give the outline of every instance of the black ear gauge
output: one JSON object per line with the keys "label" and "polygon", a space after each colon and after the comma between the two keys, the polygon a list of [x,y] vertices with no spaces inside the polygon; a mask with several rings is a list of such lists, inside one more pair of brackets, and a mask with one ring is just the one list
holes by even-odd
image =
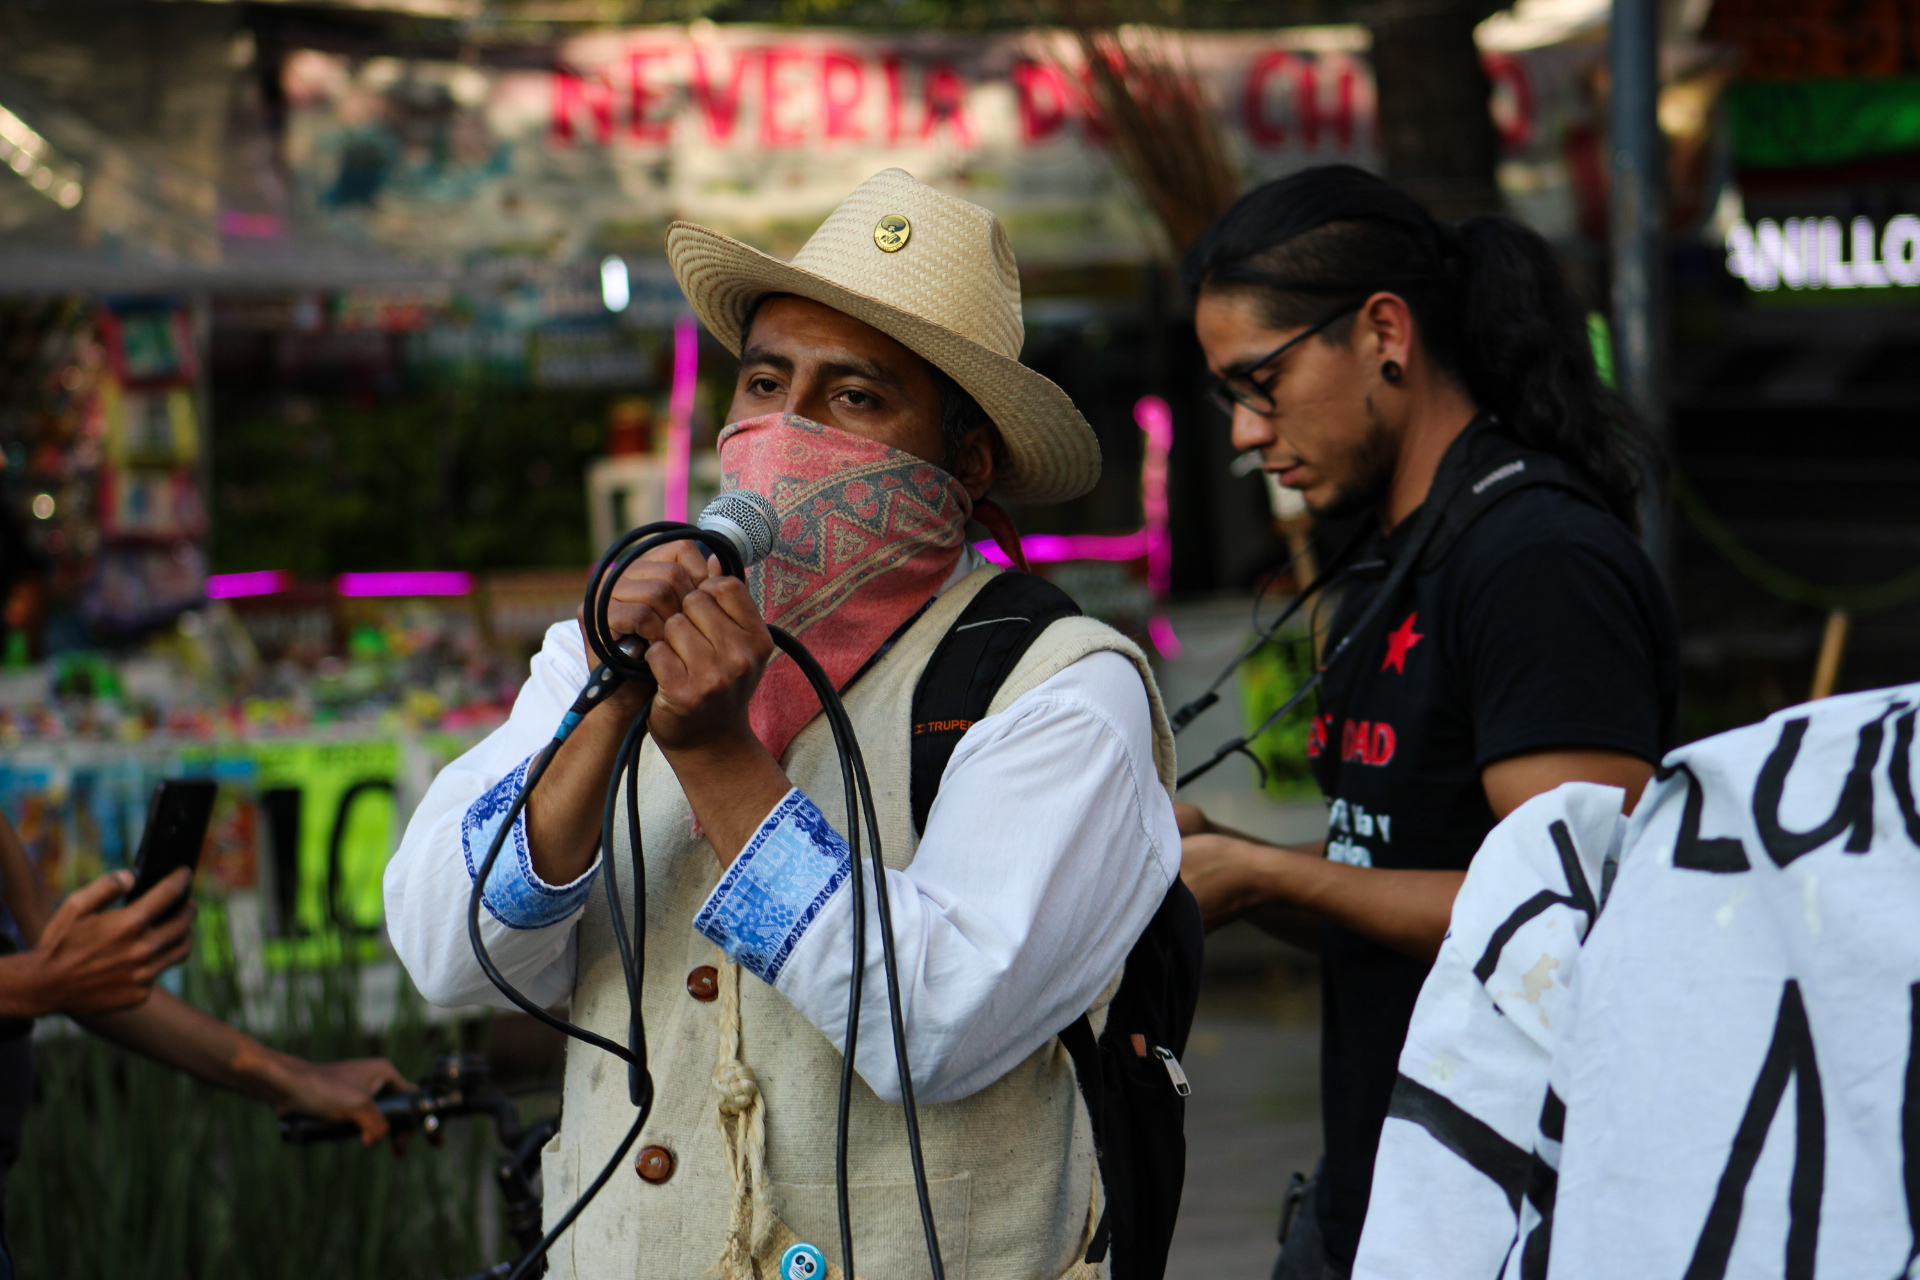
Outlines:
{"label": "black ear gauge", "polygon": [[1381,375],[1389,384],[1399,384],[1403,375],[1402,366],[1396,361],[1388,360],[1381,365]]}

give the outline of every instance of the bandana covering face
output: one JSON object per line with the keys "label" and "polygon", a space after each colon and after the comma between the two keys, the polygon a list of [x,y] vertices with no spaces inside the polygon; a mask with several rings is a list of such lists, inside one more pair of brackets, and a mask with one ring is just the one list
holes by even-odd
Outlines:
{"label": "bandana covering face", "polygon": [[[942,587],[959,561],[973,504],[958,481],[941,468],[893,447],[786,413],[731,423],[718,437],[724,489],[750,489],[770,498],[776,510],[776,542],[770,557],[747,570],[747,583],[767,622],[782,627],[804,642],[837,688],[844,688],[884,643]],[[751,728],[777,759],[821,707],[811,686],[791,658],[779,652],[767,667],[750,705]]]}

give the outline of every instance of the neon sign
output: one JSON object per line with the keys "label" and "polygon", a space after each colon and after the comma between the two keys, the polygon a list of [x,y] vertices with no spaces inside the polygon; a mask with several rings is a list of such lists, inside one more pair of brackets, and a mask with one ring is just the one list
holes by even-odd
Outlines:
{"label": "neon sign", "polygon": [[294,577],[290,572],[282,570],[264,570],[249,572],[209,575],[205,581],[205,594],[209,600],[249,597],[282,593],[294,586]]}
{"label": "neon sign", "polygon": [[[1182,645],[1163,608],[1171,583],[1170,507],[1168,499],[1169,457],[1174,435],[1170,407],[1162,398],[1150,395],[1139,399],[1134,408],[1135,423],[1147,437],[1142,470],[1142,494],[1145,524],[1138,532],[1114,535],[1083,534],[1077,535],[1032,534],[1021,537],[1021,550],[1030,563],[1082,560],[1125,561],[1146,558],[1149,588],[1156,610],[1148,622],[1149,635],[1157,650],[1168,659],[1179,657]],[[1002,566],[1011,564],[1010,556],[992,540],[974,544],[987,559]]]}
{"label": "neon sign", "polygon": [[1920,216],[1899,213],[1877,229],[1872,218],[1854,217],[1849,227],[1836,217],[1790,218],[1781,223],[1766,217],[1751,225],[1744,220],[1736,221],[1725,235],[1729,271],[1754,290],[1871,289],[1895,286],[1920,286]]}

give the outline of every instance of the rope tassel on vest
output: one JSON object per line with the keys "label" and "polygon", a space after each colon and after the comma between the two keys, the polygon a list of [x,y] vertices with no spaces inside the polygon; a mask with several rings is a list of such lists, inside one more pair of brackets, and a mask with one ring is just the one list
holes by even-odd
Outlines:
{"label": "rope tassel on vest", "polygon": [[765,1102],[752,1069],[741,1058],[741,966],[727,961],[720,966],[720,1054],[713,1076],[719,1126],[731,1184],[729,1224],[722,1255],[708,1274],[718,1280],[754,1280],[754,1261],[768,1245],[775,1225],[766,1164]]}

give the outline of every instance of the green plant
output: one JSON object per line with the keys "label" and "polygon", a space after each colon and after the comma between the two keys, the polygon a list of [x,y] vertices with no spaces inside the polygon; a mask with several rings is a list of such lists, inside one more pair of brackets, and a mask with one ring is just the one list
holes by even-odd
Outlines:
{"label": "green plant", "polygon": [[[484,1184],[490,1132],[458,1126],[439,1151],[418,1143],[401,1158],[351,1142],[288,1147],[268,1109],[87,1036],[43,1034],[36,1045],[36,1101],[9,1189],[8,1228],[22,1280],[385,1280],[425,1280],[463,1275],[483,1266],[498,1245]],[[326,1059],[384,1052],[409,1077],[424,1074],[437,1048],[409,985],[402,980],[393,1024],[378,1043],[360,1024],[360,970],[349,962],[295,972],[274,985],[271,1043],[307,1058]],[[185,992],[194,1003],[244,1027],[242,1002],[232,966],[215,953],[189,963]]]}
{"label": "green plant", "polygon": [[[1244,719],[1248,732],[1252,731],[1297,691],[1312,672],[1313,658],[1311,643],[1305,635],[1278,638],[1261,647],[1242,665],[1240,674]],[[1307,748],[1314,702],[1310,699],[1249,745],[1266,769],[1265,793],[1276,799],[1301,799],[1319,795],[1308,764]]]}

